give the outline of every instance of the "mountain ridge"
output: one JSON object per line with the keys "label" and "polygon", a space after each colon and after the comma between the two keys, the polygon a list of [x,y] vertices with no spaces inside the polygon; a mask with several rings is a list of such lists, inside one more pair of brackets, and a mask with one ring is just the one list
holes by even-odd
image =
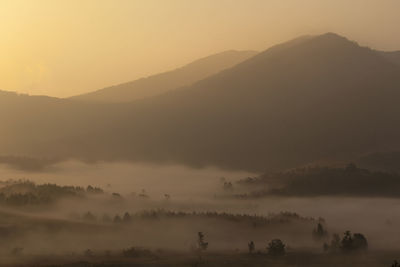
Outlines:
{"label": "mountain ridge", "polygon": [[106,102],[128,102],[143,98],[155,96],[180,87],[189,85],[197,81],[217,73],[222,70],[229,68],[257,54],[257,52],[249,50],[244,51],[230,50],[226,51],[201,58],[176,69],[153,75],[128,82],[108,87],[84,94],[71,97],[70,99],[87,101]]}
{"label": "mountain ridge", "polygon": [[[45,114],[46,122],[34,108],[21,117],[21,121],[36,121],[42,127],[34,127],[29,145],[31,152],[46,156],[78,158],[85,160],[126,160],[165,163],[181,163],[198,167],[211,165],[229,169],[260,171],[289,168],[324,159],[350,159],[362,154],[391,149],[400,149],[400,144],[397,137],[400,133],[400,119],[396,116],[400,111],[398,100],[400,96],[400,66],[394,64],[377,51],[364,47],[335,34],[325,34],[274,46],[239,64],[193,84],[152,97],[121,104],[103,104],[66,100],[63,105],[57,105],[50,114]],[[15,144],[26,143],[22,130],[21,122],[13,122],[19,131],[10,129],[9,137]],[[68,119],[72,114],[75,119]]]}

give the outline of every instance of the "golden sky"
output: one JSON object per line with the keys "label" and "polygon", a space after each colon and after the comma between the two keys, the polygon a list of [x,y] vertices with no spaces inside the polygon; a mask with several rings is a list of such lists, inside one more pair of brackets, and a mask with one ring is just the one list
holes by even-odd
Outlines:
{"label": "golden sky", "polygon": [[32,94],[44,94],[63,97],[90,91],[174,68],[198,58],[229,49],[246,50],[263,50],[274,44],[305,34],[316,34],[332,31],[358,41],[361,44],[384,50],[400,50],[400,0],[0,0],[0,89]]}

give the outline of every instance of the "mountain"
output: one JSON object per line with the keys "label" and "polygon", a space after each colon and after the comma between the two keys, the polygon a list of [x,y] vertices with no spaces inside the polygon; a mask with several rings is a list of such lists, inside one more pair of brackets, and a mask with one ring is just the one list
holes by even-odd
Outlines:
{"label": "mountain", "polygon": [[0,142],[5,155],[17,150],[19,155],[29,151],[29,156],[73,157],[88,160],[123,160],[182,163],[198,167],[212,165],[226,168],[262,171],[288,168],[324,159],[338,159],[345,160],[362,154],[391,150],[400,150],[399,136],[400,132],[400,67],[378,52],[332,33],[297,39],[271,48],[233,67],[190,85],[154,97],[150,97],[130,103],[89,103],[78,101],[43,98],[23,101],[4,109],[0,99],[0,122],[12,111],[19,115],[12,117]]}
{"label": "mountain", "polygon": [[72,97],[72,99],[79,100],[103,102],[127,102],[135,100],[158,95],[173,89],[192,84],[207,77],[215,74],[225,69],[230,68],[239,63],[257,54],[255,51],[238,51],[230,50],[203,58],[202,58],[175,70],[159,74],[133,81],[105,88],[85,94]]}
{"label": "mountain", "polygon": [[386,52],[388,51],[384,51],[380,52],[382,55],[390,61],[396,64],[400,65],[400,51],[394,51]]}
{"label": "mountain", "polygon": [[[169,160],[202,166],[212,164],[220,166],[259,170],[266,168],[278,169],[301,164],[323,158],[346,158],[361,153],[399,147],[397,137],[399,133],[398,102],[400,94],[400,69],[378,53],[332,33],[273,47],[238,65],[188,87],[173,91],[161,96],[140,101],[130,107],[124,120],[132,124],[114,124],[112,128],[118,130],[120,141],[112,142],[107,150],[117,155],[123,150],[127,158],[161,161]],[[95,143],[101,143],[114,139],[112,134],[103,136]]]}
{"label": "mountain", "polygon": [[67,155],[79,158],[79,155],[64,144],[64,140],[78,136],[82,136],[89,132],[94,131],[101,132],[107,126],[107,122],[113,120],[120,113],[118,105],[109,104],[89,103],[45,96],[32,96],[24,94],[19,94],[12,92],[0,91],[0,121],[1,125],[0,130],[0,162],[7,164],[11,163],[16,159],[24,159],[29,162],[29,158],[40,157],[40,161],[51,161],[55,158],[62,158]]}

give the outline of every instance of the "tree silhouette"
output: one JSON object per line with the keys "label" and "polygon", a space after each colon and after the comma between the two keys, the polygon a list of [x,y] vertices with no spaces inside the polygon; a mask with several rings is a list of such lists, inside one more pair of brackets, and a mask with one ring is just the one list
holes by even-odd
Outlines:
{"label": "tree silhouette", "polygon": [[337,251],[339,250],[341,246],[341,242],[340,237],[339,235],[335,233],[334,235],[333,233],[333,237],[331,243],[330,249],[333,251]]}
{"label": "tree silhouette", "polygon": [[353,248],[353,239],[350,231],[346,231],[344,234],[344,238],[343,236],[341,243],[341,247],[343,251],[351,251]]}
{"label": "tree silhouette", "polygon": [[122,222],[130,222],[131,220],[131,216],[127,211],[124,215],[122,220],[124,221]]}
{"label": "tree silhouette", "polygon": [[83,219],[87,221],[94,221],[96,220],[96,216],[95,216],[90,212],[88,212],[84,214]]}
{"label": "tree silhouette", "polygon": [[248,244],[249,255],[250,254],[252,254],[255,250],[255,245],[253,241],[250,241]]}
{"label": "tree silhouette", "polygon": [[126,257],[150,257],[152,256],[152,252],[150,250],[142,248],[132,247],[124,250],[123,251],[123,255]]}
{"label": "tree silhouette", "polygon": [[363,234],[359,233],[355,233],[353,236],[353,249],[360,250],[366,250],[368,248],[368,244],[367,240]]}
{"label": "tree silhouette", "polygon": [[347,164],[345,170],[348,172],[354,172],[358,170],[356,169],[358,169],[356,164],[352,163],[348,163],[350,164]]}
{"label": "tree silhouette", "polygon": [[93,251],[89,249],[88,249],[84,251],[84,256],[89,257],[93,257],[94,255]]}
{"label": "tree silhouette", "polygon": [[340,239],[339,235],[335,234],[333,236],[330,247],[327,243],[324,243],[323,247],[324,251],[336,252],[338,251],[347,252],[365,250],[368,248],[368,243],[366,238],[363,234],[359,233],[356,233],[352,235],[350,231],[346,231],[342,239]]}
{"label": "tree silhouette", "polygon": [[204,238],[204,234],[202,232],[198,232],[198,248],[202,251],[203,251],[207,250],[208,246],[208,242],[205,242]]}
{"label": "tree silhouette", "polygon": [[273,239],[268,245],[267,249],[269,254],[272,255],[277,256],[286,254],[285,253],[285,244],[279,239]]}
{"label": "tree silhouette", "polygon": [[313,231],[313,237],[316,239],[321,239],[327,236],[327,232],[324,228],[322,224],[322,223],[319,222],[317,225],[317,226]]}

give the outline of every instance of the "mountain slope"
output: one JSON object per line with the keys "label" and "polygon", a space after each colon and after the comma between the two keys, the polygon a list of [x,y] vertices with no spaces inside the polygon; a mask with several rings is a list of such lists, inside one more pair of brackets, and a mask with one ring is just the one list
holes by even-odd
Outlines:
{"label": "mountain slope", "polygon": [[[21,148],[30,147],[29,153],[46,155],[81,158],[87,160],[124,160],[183,163],[195,166],[215,165],[220,167],[261,171],[292,167],[323,159],[348,159],[363,153],[400,149],[398,137],[400,133],[400,66],[393,63],[376,51],[366,48],[335,34],[330,33],[318,36],[299,39],[273,47],[231,68],[186,87],[163,94],[129,103],[111,104],[85,104],[79,101],[56,100],[51,108],[39,107],[46,112],[45,116],[33,108],[19,116],[14,126],[8,128],[8,138]],[[15,130],[26,122],[36,121],[40,126],[32,128],[27,142],[26,132]],[[0,139],[0,143],[10,144],[4,139]],[[0,118],[3,110],[0,102]],[[13,151],[10,146],[8,152]]]}
{"label": "mountain slope", "polygon": [[71,99],[79,100],[105,102],[127,102],[147,97],[149,97],[161,94],[170,90],[189,85],[195,82],[217,73],[223,70],[231,67],[257,54],[255,51],[235,51],[231,50],[206,57],[195,61],[189,64],[175,70],[159,74],[114,86],[101,89],[97,91],[73,97]]}
{"label": "mountain slope", "polygon": [[[111,125],[113,132],[103,133],[90,140],[91,144],[107,143],[108,156],[138,160],[183,162],[194,165],[216,165],[225,167],[257,170],[287,168],[323,158],[350,158],[358,154],[390,148],[400,148],[397,136],[400,132],[398,113],[400,109],[398,103],[400,95],[400,69],[377,52],[359,45],[335,34],[326,34],[320,36],[276,46],[236,66],[188,87],[134,103],[119,118],[124,124],[117,122]],[[72,140],[69,146],[84,142],[88,137]]]}
{"label": "mountain slope", "polygon": [[384,51],[380,52],[382,55],[390,61],[396,64],[400,65],[400,51],[394,51],[386,52],[388,51]]}

